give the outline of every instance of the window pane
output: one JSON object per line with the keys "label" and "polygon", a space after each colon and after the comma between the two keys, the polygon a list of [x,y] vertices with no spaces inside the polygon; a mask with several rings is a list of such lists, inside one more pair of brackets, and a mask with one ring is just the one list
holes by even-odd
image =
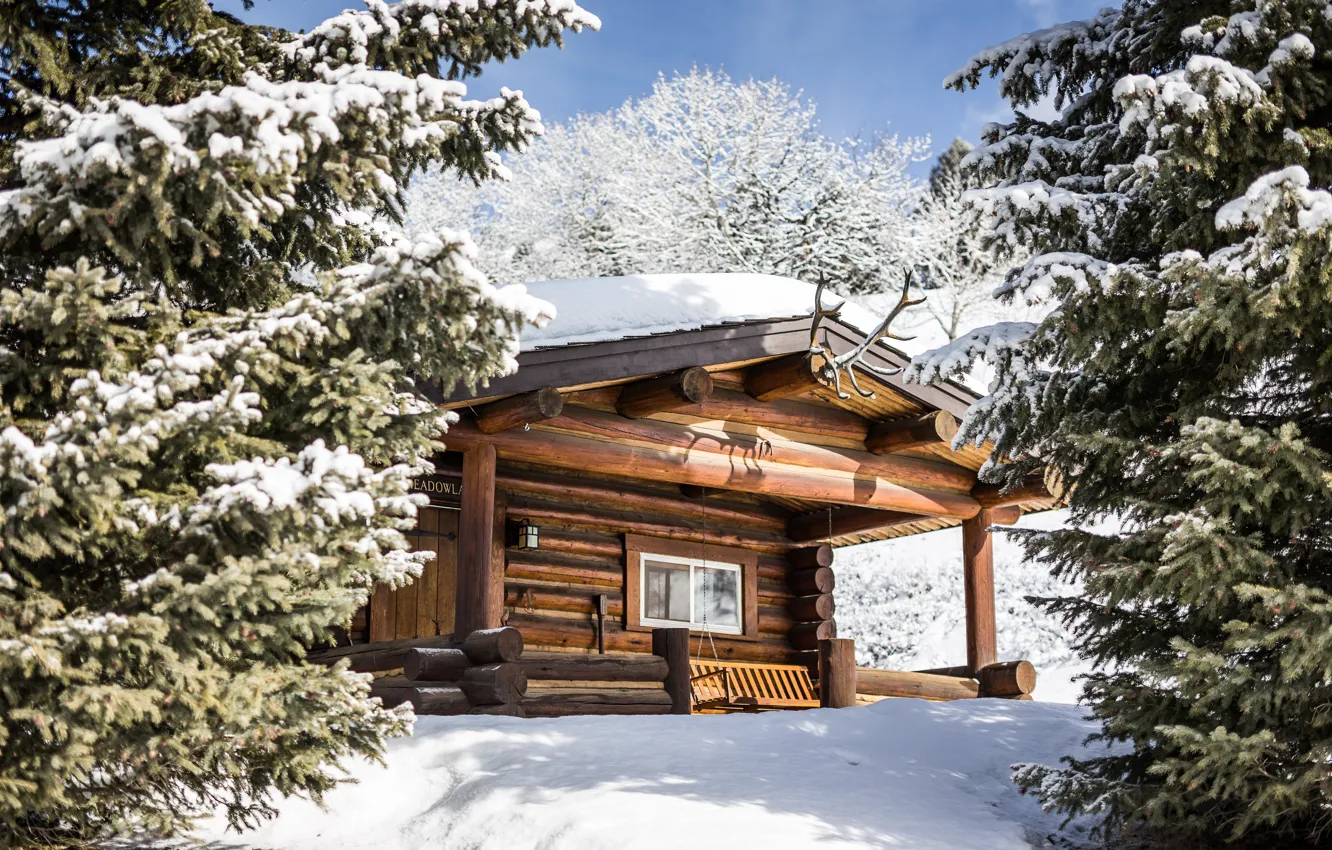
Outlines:
{"label": "window pane", "polygon": [[679,621],[688,624],[690,615],[689,604],[689,566],[685,565],[653,561],[646,561],[644,565],[644,582],[645,616],[650,619]]}
{"label": "window pane", "polygon": [[696,622],[703,624],[706,611],[706,623],[710,626],[740,627],[739,585],[739,572],[734,570],[697,567],[695,571],[695,600]]}

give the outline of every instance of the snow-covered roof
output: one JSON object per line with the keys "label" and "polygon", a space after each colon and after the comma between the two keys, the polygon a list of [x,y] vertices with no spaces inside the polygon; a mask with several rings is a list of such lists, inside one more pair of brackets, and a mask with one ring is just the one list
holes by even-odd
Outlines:
{"label": "snow-covered roof", "polygon": [[[795,279],[763,274],[658,274],[536,282],[523,285],[529,293],[554,305],[557,316],[543,328],[525,327],[521,333],[521,350],[528,351],[584,343],[610,341],[678,331],[694,330],[741,322],[790,320],[813,315],[815,286]],[[872,313],[849,301],[841,313],[841,322],[863,333],[871,331],[880,321]],[[823,306],[830,308],[842,302],[840,297],[825,292]]]}

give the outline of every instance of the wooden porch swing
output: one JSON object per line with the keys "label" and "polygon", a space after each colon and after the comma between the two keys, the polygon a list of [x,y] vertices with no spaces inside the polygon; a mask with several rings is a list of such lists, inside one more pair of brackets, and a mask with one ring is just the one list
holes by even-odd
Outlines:
{"label": "wooden porch swing", "polygon": [[790,665],[697,659],[690,661],[690,686],[694,711],[715,710],[727,712],[819,708],[820,703],[807,669],[799,665]]}

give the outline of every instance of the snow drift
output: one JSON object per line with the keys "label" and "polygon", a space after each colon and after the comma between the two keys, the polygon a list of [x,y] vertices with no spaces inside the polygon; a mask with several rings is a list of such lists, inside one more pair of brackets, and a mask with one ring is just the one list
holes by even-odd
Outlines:
{"label": "snow drift", "polygon": [[[937,703],[899,698],[864,708],[735,716],[583,717],[542,720],[479,717],[421,718],[412,737],[390,742],[386,768],[359,761],[346,766],[357,782],[328,795],[326,811],[305,800],[284,800],[279,818],[244,836],[226,832],[222,820],[209,821],[195,835],[220,847],[282,848],[286,850],[416,850],[427,847],[479,850],[545,850],[766,848],[949,848],[1026,848],[1059,831],[1060,817],[1046,814],[1009,781],[1009,765],[1022,761],[1052,762],[1076,749],[1092,728],[1077,707],[996,700]],[[1064,834],[1076,843],[1086,826],[1075,823]]]}

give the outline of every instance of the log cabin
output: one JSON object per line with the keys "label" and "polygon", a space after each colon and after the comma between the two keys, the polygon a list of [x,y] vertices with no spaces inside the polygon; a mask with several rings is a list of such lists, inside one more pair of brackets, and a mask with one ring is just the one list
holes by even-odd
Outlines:
{"label": "log cabin", "polygon": [[[435,554],[416,581],[398,590],[380,586],[335,646],[311,657],[376,673],[375,693],[425,713],[483,712],[533,716],[712,712],[850,705],[895,696],[947,699],[993,696],[1028,699],[1036,677],[1030,663],[997,658],[991,528],[1055,504],[1043,480],[1006,490],[976,480],[989,446],[953,446],[958,423],[978,397],[960,384],[905,384],[899,373],[909,358],[884,340],[889,323],[851,304],[824,309],[821,288],[781,277],[716,274],[639,276],[529,284],[529,291],[555,305],[557,319],[523,335],[518,369],[477,392],[426,390],[438,404],[457,413],[435,473],[415,483],[431,504],[421,510],[412,544]],[[842,547],[959,526],[963,529],[967,657],[944,671],[858,670],[851,641],[836,635],[834,552]]]}

